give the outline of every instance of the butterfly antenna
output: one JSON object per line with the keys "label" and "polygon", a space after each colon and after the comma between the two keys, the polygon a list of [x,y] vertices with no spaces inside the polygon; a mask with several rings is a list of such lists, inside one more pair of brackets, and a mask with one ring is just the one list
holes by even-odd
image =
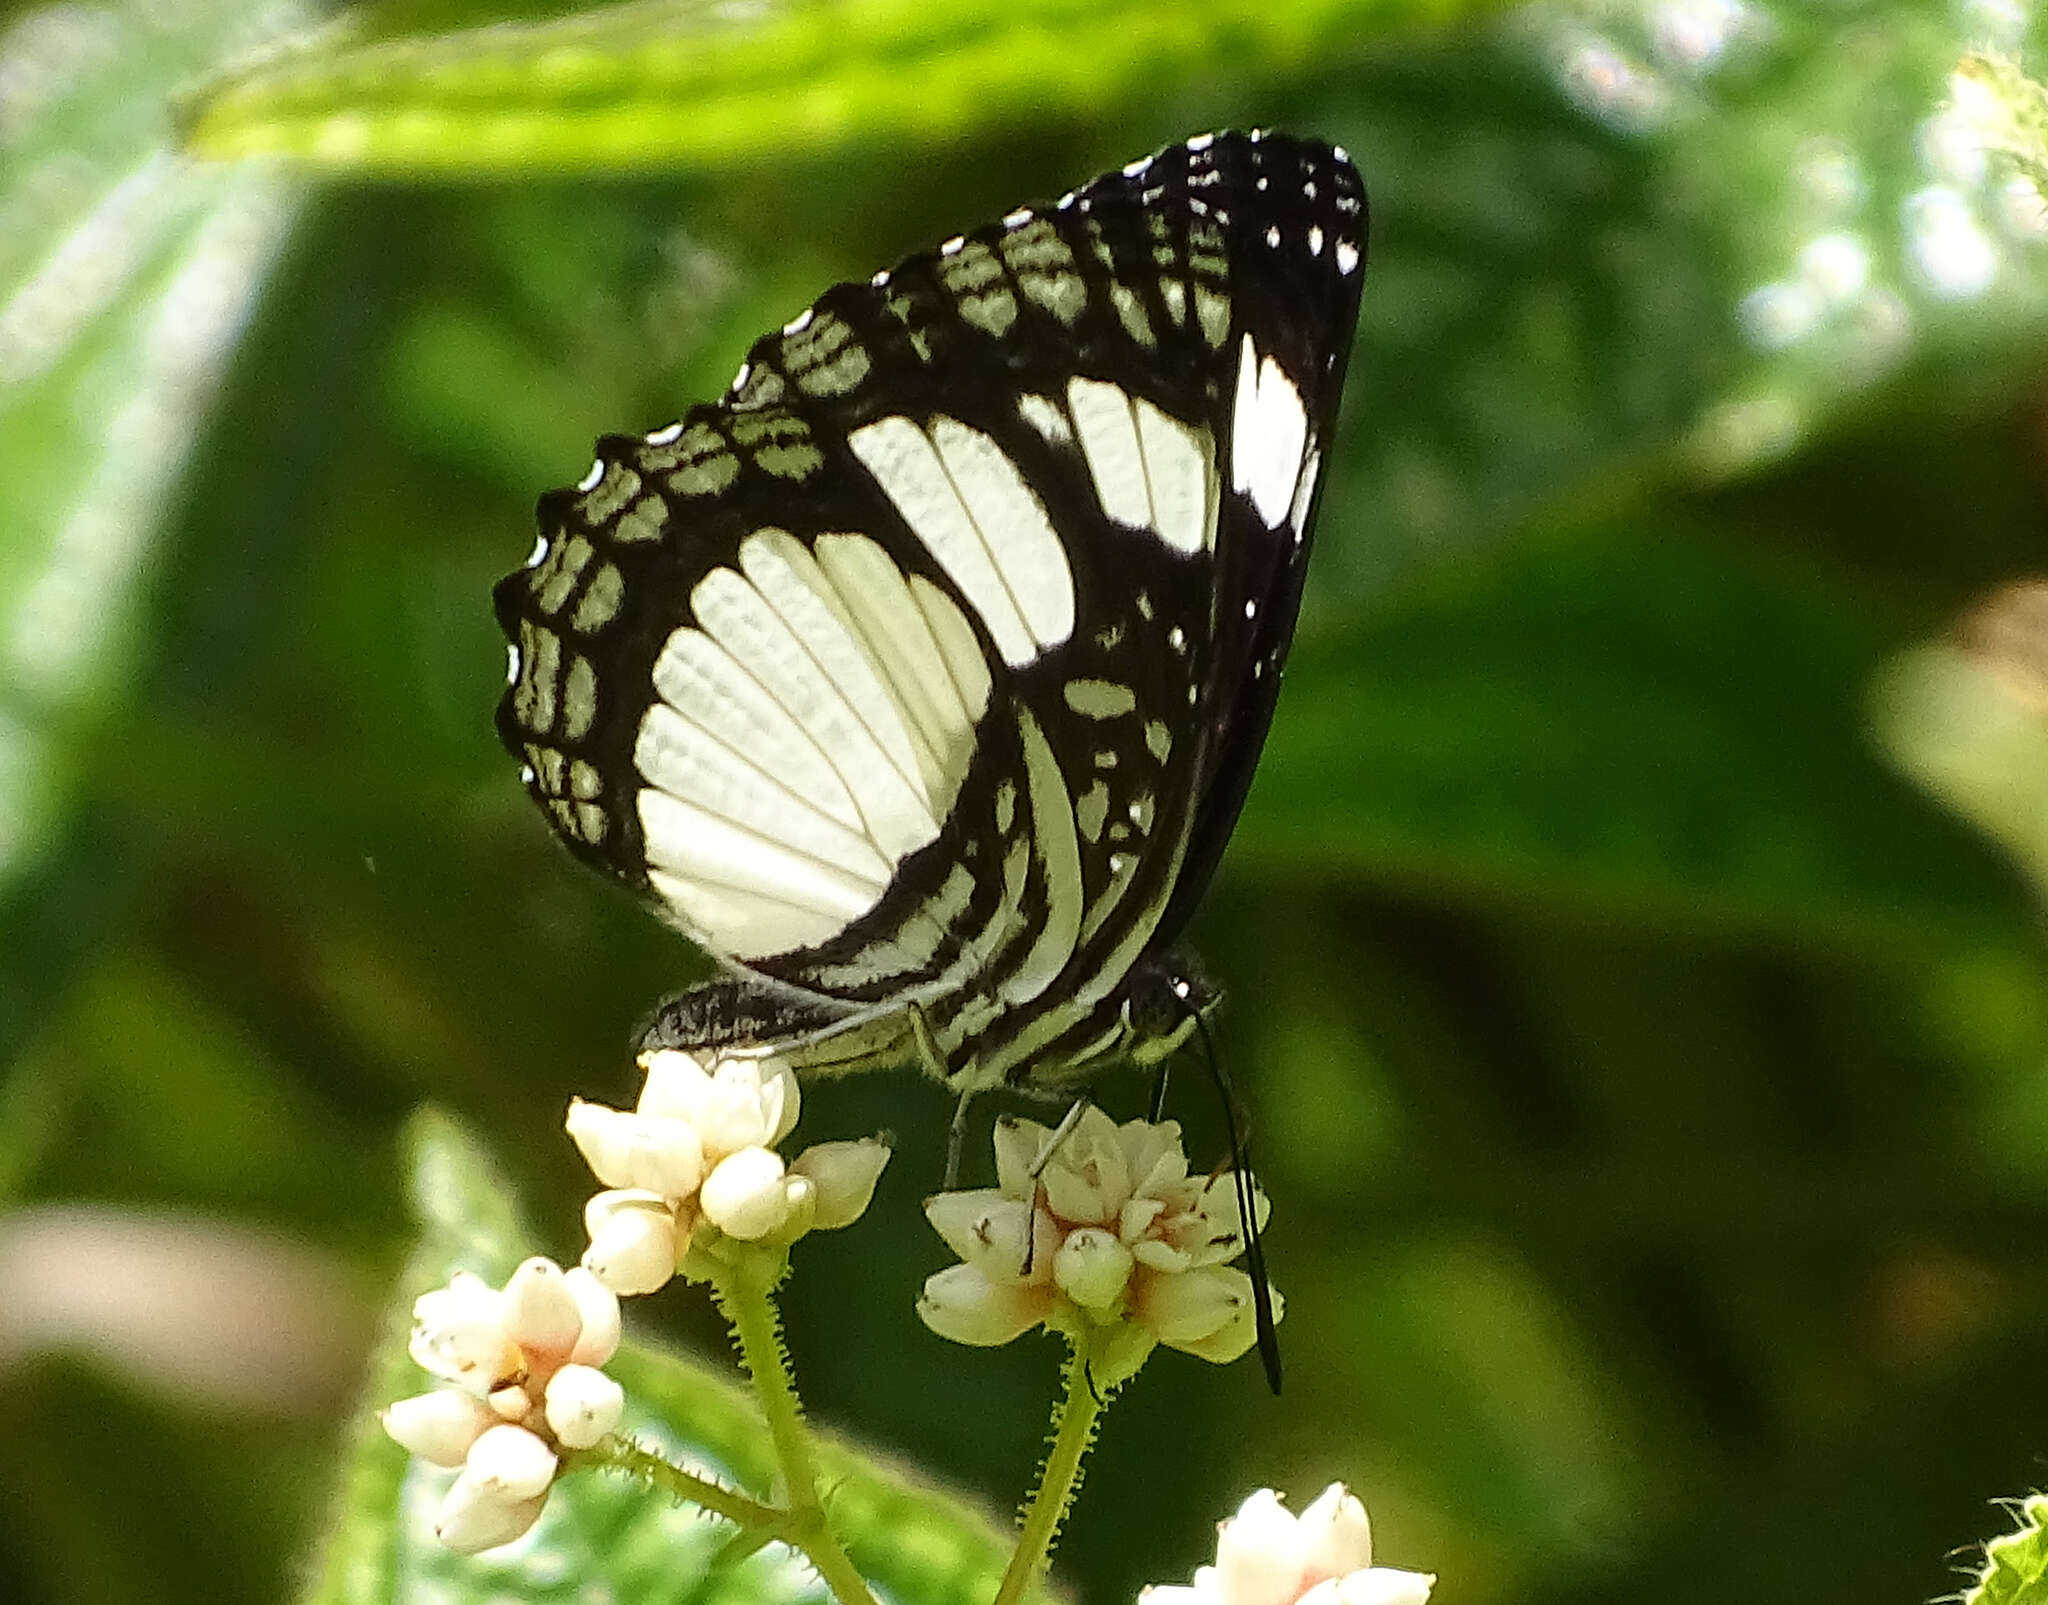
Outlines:
{"label": "butterfly antenna", "polygon": [[1191,1016],[1203,1045],[1205,1061],[1220,1095],[1232,1163],[1241,1227],[1245,1238],[1247,1268],[1253,1284],[1257,1342],[1269,1387],[1276,1396],[1281,1392],[1282,1368],[1270,1286],[1254,1202],[1254,1184],[1244,1132],[1248,1121],[1224,1070],[1210,1030],[1201,1010],[1191,1007]]}
{"label": "butterfly antenna", "polygon": [[1169,1062],[1162,1061],[1155,1072],[1148,1115],[1149,1123],[1158,1124],[1164,1119],[1169,1087]]}

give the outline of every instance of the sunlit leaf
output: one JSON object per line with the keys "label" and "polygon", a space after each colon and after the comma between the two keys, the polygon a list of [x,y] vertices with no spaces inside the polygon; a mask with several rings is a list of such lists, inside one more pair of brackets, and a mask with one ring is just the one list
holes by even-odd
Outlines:
{"label": "sunlit leaf", "polygon": [[493,27],[422,39],[309,47],[215,86],[191,108],[188,147],[211,158],[279,153],[327,170],[396,173],[636,168],[818,151],[866,137],[925,144],[1022,121],[1082,115],[1206,70],[1273,72],[1318,64],[1363,27],[1409,25],[1467,10],[1458,0],[1312,0],[1279,8],[1236,1],[1028,0],[993,7],[978,0],[785,1],[735,8],[701,0],[641,0],[549,22]]}

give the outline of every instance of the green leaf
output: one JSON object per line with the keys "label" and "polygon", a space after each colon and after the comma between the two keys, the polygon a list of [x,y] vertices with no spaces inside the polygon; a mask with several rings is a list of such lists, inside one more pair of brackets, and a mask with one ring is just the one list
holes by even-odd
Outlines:
{"label": "green leaf", "polygon": [[1962,1598],[1962,1605],[2041,1605],[2048,1597],[2048,1496],[2034,1494],[2019,1506],[2020,1527],[1986,1543],[1983,1570]]}
{"label": "green leaf", "polygon": [[1286,697],[1232,859],[1237,873],[1343,873],[1488,905],[1539,908],[1679,931],[1806,944],[1859,953],[1921,952],[1960,933],[2009,932],[2024,903],[1994,858],[1887,770],[1863,726],[1865,688],[1895,632],[1865,599],[1821,573],[1744,547],[1715,527],[1669,518],[1525,546],[1359,624],[1309,636],[1291,663]]}
{"label": "green leaf", "polygon": [[165,98],[173,87],[240,50],[278,22],[239,0],[201,0],[168,11],[134,1],[105,7],[52,6],[20,15],[0,38],[0,67],[10,88],[0,128],[0,599],[0,881],[15,879],[53,838],[87,737],[127,686],[147,581],[175,512],[177,489],[203,432],[226,365],[292,218],[291,192],[273,172],[200,168],[168,152]]}
{"label": "green leaf", "polygon": [[[452,1555],[432,1535],[433,1510],[451,1474],[413,1463],[380,1431],[376,1409],[426,1385],[404,1351],[411,1301],[461,1268],[498,1283],[530,1252],[531,1239],[494,1164],[453,1119],[430,1110],[414,1118],[408,1145],[421,1234],[373,1361],[368,1397],[351,1429],[336,1510],[304,1605],[383,1605],[506,1597],[571,1605],[599,1590],[625,1604],[786,1605],[829,1599],[806,1563],[774,1544],[734,1564],[722,1558],[734,1529],[624,1478],[582,1470],[559,1481],[534,1532],[514,1544],[475,1558]],[[820,1445],[829,1515],[858,1566],[892,1597],[922,1605],[978,1605],[992,1595],[1011,1546],[1003,1531],[965,1503],[847,1442],[827,1438]],[[628,1392],[627,1434],[757,1497],[768,1497],[775,1467],[771,1446],[748,1393],[729,1371],[671,1350],[630,1342],[607,1368]]]}
{"label": "green leaf", "polygon": [[404,173],[612,169],[731,162],[751,156],[830,149],[863,137],[936,144],[1022,118],[1086,115],[1207,70],[1280,71],[1320,64],[1332,42],[1371,27],[1411,25],[1468,9],[1456,0],[1306,0],[1287,6],[1244,5],[1241,0],[1123,0],[1016,0],[997,6],[965,0],[793,0],[754,9],[687,0],[640,0],[550,22],[482,28],[422,39],[310,47],[237,76],[206,92],[190,109],[186,143],[195,153],[220,159],[277,153],[329,171]]}

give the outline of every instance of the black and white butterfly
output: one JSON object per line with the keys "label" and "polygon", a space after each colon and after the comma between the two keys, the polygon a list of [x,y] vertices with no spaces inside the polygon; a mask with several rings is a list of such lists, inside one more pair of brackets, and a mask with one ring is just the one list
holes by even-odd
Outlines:
{"label": "black and white butterfly", "polygon": [[916,1059],[964,1093],[1002,1084],[1056,1090],[1115,1057],[1151,1063],[1189,1030],[1188,982],[1169,951],[1218,861],[1251,780],[1289,646],[1359,299],[1367,221],[1360,179],[1341,149],[1274,133],[1204,135],[826,294],[751,351],[727,395],[644,437],[607,436],[581,484],[542,497],[534,556],[495,589],[512,663],[498,728],[555,831],[574,851],[637,887],[728,971],[665,1007],[652,1042],[775,1041],[811,1069]]}

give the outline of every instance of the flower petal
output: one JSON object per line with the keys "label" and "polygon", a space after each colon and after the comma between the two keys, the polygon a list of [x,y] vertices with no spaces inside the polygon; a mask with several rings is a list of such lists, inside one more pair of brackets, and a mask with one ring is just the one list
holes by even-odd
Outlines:
{"label": "flower petal", "polygon": [[564,1362],[579,1336],[583,1318],[574,1295],[567,1285],[562,1268],[546,1257],[532,1257],[520,1264],[505,1284],[502,1299],[505,1333],[527,1353],[530,1365],[539,1368]]}
{"label": "flower petal", "polygon": [[1393,1568],[1374,1567],[1341,1577],[1335,1585],[1340,1605],[1425,1605],[1436,1579],[1435,1575]]}
{"label": "flower petal", "polygon": [[560,1464],[555,1453],[538,1435],[522,1426],[503,1424],[490,1428],[478,1438],[465,1459],[463,1478],[475,1482],[482,1491],[507,1502],[522,1502],[545,1494]]}
{"label": "flower petal", "polygon": [[1035,1179],[1031,1168],[1037,1163],[1051,1134],[1051,1128],[1031,1120],[1014,1117],[997,1119],[994,1130],[994,1147],[999,1188],[1003,1195],[1018,1201],[1031,1200],[1035,1190]]}
{"label": "flower petal", "polygon": [[952,1341],[975,1346],[1004,1345],[1041,1322],[1053,1306],[1050,1287],[994,1283],[973,1265],[953,1265],[927,1279],[916,1309],[920,1318],[935,1334]]}
{"label": "flower petal", "polygon": [[622,1318],[617,1294],[585,1267],[579,1266],[566,1272],[564,1280],[577,1304],[579,1313],[579,1334],[568,1358],[572,1363],[589,1366],[601,1366],[616,1353],[622,1334]]}
{"label": "flower petal", "polygon": [[668,1049],[645,1054],[639,1060],[646,1078],[635,1110],[643,1116],[677,1119],[694,1125],[709,1092],[710,1077],[695,1056],[684,1050]]}
{"label": "flower petal", "polygon": [[659,1289],[675,1273],[678,1257],[687,1239],[674,1208],[650,1193],[622,1190],[596,1194],[585,1207],[585,1223],[592,1239],[582,1258],[583,1268],[615,1295],[645,1294]]}
{"label": "flower petal", "polygon": [[445,1547],[460,1554],[473,1554],[508,1543],[520,1537],[534,1525],[545,1503],[545,1494],[525,1501],[510,1501],[464,1472],[451,1485],[436,1516],[435,1535]]}
{"label": "flower petal", "polygon": [[792,1164],[793,1171],[810,1178],[817,1186],[815,1228],[828,1230],[844,1228],[860,1217],[871,1202],[878,1180],[892,1153],[887,1143],[876,1138],[820,1143],[807,1148]]}
{"label": "flower petal", "polygon": [[[936,1194],[925,1202],[927,1218],[952,1250],[996,1283],[1042,1285],[1051,1280],[1053,1259],[1061,1240],[1055,1221],[1043,1210],[1032,1210],[1028,1204],[991,1189]],[[1032,1234],[1027,1247],[1027,1228]]]}
{"label": "flower petal", "polygon": [[1300,1514],[1299,1522],[1305,1544],[1304,1568],[1311,1581],[1338,1578],[1370,1567],[1372,1551],[1369,1519],[1362,1502],[1339,1482],[1333,1483]]}
{"label": "flower petal", "polygon": [[1215,1575],[1223,1599],[1234,1605],[1292,1605],[1303,1589],[1303,1547],[1297,1519],[1287,1511],[1275,1491],[1264,1488],[1253,1493],[1219,1529]]}
{"label": "flower petal", "polygon": [[696,1191],[705,1169],[705,1147],[695,1126],[679,1119],[630,1113],[573,1098],[564,1124],[597,1178],[609,1188],[645,1190],[671,1200],[686,1198]]}
{"label": "flower petal", "polygon": [[448,1285],[422,1295],[414,1302],[414,1324],[407,1348],[415,1362],[432,1374],[482,1395],[499,1383],[524,1373],[524,1357],[502,1327],[502,1296],[471,1273],[457,1271]]}
{"label": "flower petal", "polygon": [[486,1404],[473,1396],[450,1389],[438,1389],[428,1393],[396,1401],[380,1412],[380,1421],[387,1434],[410,1453],[430,1463],[446,1467],[461,1466],[472,1444],[498,1419]]}

